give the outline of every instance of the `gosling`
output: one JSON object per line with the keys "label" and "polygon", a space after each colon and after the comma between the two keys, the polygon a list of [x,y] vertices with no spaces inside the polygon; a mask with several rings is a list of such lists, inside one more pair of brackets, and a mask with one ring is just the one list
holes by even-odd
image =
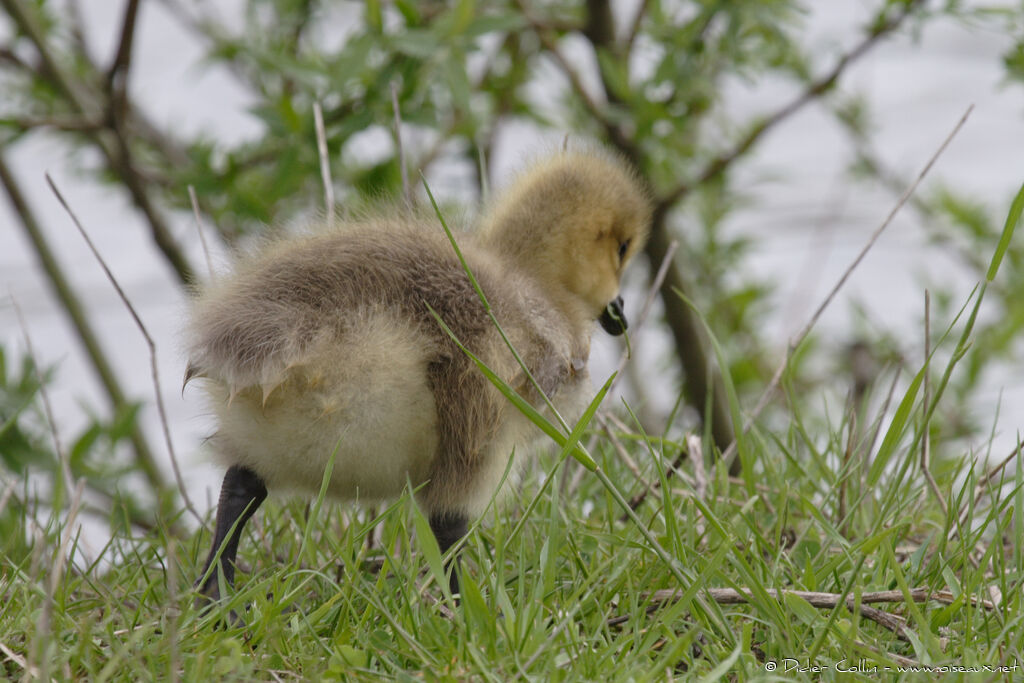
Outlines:
{"label": "gosling", "polygon": [[[508,402],[436,321],[435,312],[459,341],[537,408],[545,403],[499,335],[437,218],[404,215],[362,218],[327,227],[318,234],[283,240],[238,263],[233,273],[212,284],[195,299],[187,334],[190,357],[186,378],[202,377],[219,425],[210,443],[226,468],[218,505],[213,545],[197,585],[201,602],[220,599],[218,568],[228,586],[233,585],[235,557],[243,527],[267,496],[268,489],[316,494],[333,459],[327,490],[333,498],[372,501],[398,497],[410,482],[443,552],[467,533],[469,520],[483,511],[500,486],[513,450],[521,453],[540,432]],[[622,271],[646,240],[651,213],[650,200],[634,172],[621,160],[599,149],[562,150],[525,171],[485,212],[478,232],[458,235],[458,245],[501,325],[541,390],[559,406],[577,406],[590,385],[586,366],[594,320],[614,336],[626,329],[619,290]],[[451,592],[459,593],[457,570],[449,566]]]}

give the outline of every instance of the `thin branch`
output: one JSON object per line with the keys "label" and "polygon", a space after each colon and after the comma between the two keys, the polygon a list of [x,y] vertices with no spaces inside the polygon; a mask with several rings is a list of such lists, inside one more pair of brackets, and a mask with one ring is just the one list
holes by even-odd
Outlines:
{"label": "thin branch", "polygon": [[[38,668],[30,665],[24,656],[20,655],[2,642],[0,642],[0,651],[12,662],[20,668],[24,670],[26,678],[39,679],[40,675]],[[51,681],[56,681],[56,679],[51,678]]]}
{"label": "thin branch", "polygon": [[[973,110],[973,103],[966,110],[957,123],[928,161],[909,188],[902,195],[878,228],[874,231],[866,244],[843,273],[837,282],[805,325],[789,343],[786,354],[751,413],[745,419],[742,432],[745,436],[778,387],[782,377],[793,355],[848,279],[890,224],[895,216],[907,201],[960,130]],[[737,445],[735,440],[722,455],[729,462],[735,457]]]}
{"label": "thin branch", "polygon": [[88,119],[82,116],[47,116],[23,116],[5,117],[0,119],[0,123],[19,128],[26,131],[38,128],[48,127],[63,131],[88,133],[103,129],[103,123]]}
{"label": "thin branch", "polygon": [[119,42],[113,61],[107,73],[106,80],[110,101],[110,113],[113,120],[124,120],[127,112],[127,89],[128,75],[131,62],[132,48],[138,16],[139,0],[128,0],[125,10]]}
{"label": "thin branch", "polygon": [[957,537],[960,530],[967,525],[969,512],[972,506],[978,506],[987,491],[987,485],[1005,469],[1007,465],[1019,457],[1024,447],[1024,442],[1021,442],[1018,433],[1018,443],[1003,460],[981,477],[975,485],[972,500],[966,502],[958,509],[957,514],[959,524],[951,529],[949,533],[949,539]]}
{"label": "thin branch", "polygon": [[26,62],[13,50],[7,47],[0,47],[0,63],[6,63],[25,71],[32,73],[33,71],[32,67]]}
{"label": "thin branch", "polygon": [[323,183],[326,220],[329,225],[334,223],[335,205],[335,200],[332,180],[330,170],[330,163],[322,110],[320,102],[313,102],[314,120],[321,177]]}
{"label": "thin branch", "polygon": [[[38,258],[56,297],[67,314],[82,346],[85,351],[114,411],[122,411],[129,402],[85,312],[84,307],[69,283],[35,215],[29,206],[17,180],[0,153],[0,179],[15,213]],[[136,424],[130,432],[136,463],[141,468],[154,492],[158,495],[166,488],[166,484],[143,432]]]}
{"label": "thin branch", "polygon": [[[682,276],[674,264],[670,269],[661,293],[665,306],[666,321],[672,333],[685,377],[684,391],[689,404],[702,414],[708,413],[706,406],[710,400],[710,425],[715,444],[721,452],[735,447],[735,434],[729,408],[725,400],[724,382],[720,369],[711,363],[701,325],[696,316],[677,294],[686,290]],[[674,205],[701,182],[705,182],[721,174],[736,160],[748,152],[763,135],[812,99],[823,95],[838,79],[845,68],[879,41],[881,36],[896,29],[923,0],[912,0],[893,18],[879,21],[867,37],[852,51],[842,57],[831,72],[809,86],[805,93],[754,128],[732,150],[709,163],[693,183],[684,183],[661,197],[655,207],[650,239],[645,252],[653,264],[661,261],[667,242],[667,216]],[[595,103],[546,33],[538,28],[538,35],[560,65],[591,115],[603,126],[610,141],[639,168],[646,168],[645,155]],[[613,103],[617,100],[603,70],[601,75],[606,99]],[[738,474],[740,462],[734,459],[730,466],[730,474]],[[704,29],[708,26],[715,10],[705,12]],[[595,44],[595,51],[612,46]]]}
{"label": "thin branch", "polygon": [[[609,424],[610,419],[615,416],[609,412],[607,417],[600,412],[595,416],[602,430],[613,447],[622,462],[638,482],[642,485],[644,490],[642,495],[645,495],[647,491],[654,489],[654,483],[647,481],[644,477],[637,463],[631,456]],[[655,495],[660,499],[660,495],[655,491]],[[633,506],[631,500],[631,506],[635,510],[637,506]],[[576,489],[571,488],[570,493]],[[578,469],[585,471],[583,468]]]}
{"label": "thin branch", "polygon": [[66,10],[69,20],[68,24],[73,43],[81,55],[88,55],[88,43],[84,31],[85,23],[82,12],[80,0],[69,0],[66,4]]}
{"label": "thin branch", "polygon": [[48,173],[45,176],[48,185],[73,222],[124,304],[144,338],[148,347],[150,358],[151,372],[158,411],[162,429],[176,481],[186,507],[199,523],[200,527],[204,527],[204,520],[194,506],[188,494],[181,474],[171,436],[166,411],[163,400],[157,364],[156,345],[134,307],[131,303],[76,215],[63,196]]}
{"label": "thin branch", "polygon": [[[136,206],[145,215],[153,239],[182,282],[186,284],[195,281],[194,272],[173,238],[170,230],[149,194],[147,183],[134,164],[125,132],[125,125],[129,112],[143,130],[151,132],[157,130],[139,114],[133,112],[126,100],[124,116],[112,116],[110,129],[114,139],[94,133],[90,138],[102,154],[108,168],[121,178]],[[34,16],[25,8],[20,0],[0,0],[0,4],[7,12],[21,32],[25,34],[36,49],[42,62],[41,77],[47,78],[68,101],[72,108],[86,120],[99,119],[103,111],[114,112],[110,102],[103,103],[98,93],[82,89],[82,84],[90,82],[90,78],[71,78],[60,66]],[[153,140],[170,158],[181,157],[161,134]],[[83,53],[81,60],[89,62],[89,56]]]}
{"label": "thin branch", "polygon": [[413,207],[413,200],[412,189],[409,182],[407,161],[404,148],[401,130],[402,126],[402,122],[398,94],[398,86],[393,80],[390,85],[390,90],[394,121],[394,133],[401,178],[403,193],[407,207]]}
{"label": "thin branch", "polygon": [[149,194],[147,180],[135,165],[134,158],[127,135],[119,120],[115,119],[113,129],[116,150],[110,150],[106,145],[101,145],[111,168],[123,181],[136,205],[146,218],[154,241],[182,282],[187,285],[198,281],[195,272],[173,237],[171,231]]}
{"label": "thin branch", "polygon": [[[709,395],[712,402],[710,414],[712,434],[717,447],[723,451],[735,438],[721,374],[708,360],[707,344],[696,316],[675,293],[685,290],[682,276],[675,264],[670,264],[660,293],[665,306],[665,318],[673,336],[685,377],[684,390],[688,403],[703,414]],[[590,114],[604,129],[606,138],[640,171],[647,166],[645,154],[583,87],[582,80],[561,53],[555,41],[549,34],[551,27],[544,27],[527,12],[523,0],[517,0],[545,48],[563,71]],[[616,50],[615,46],[607,42],[612,40],[614,31],[610,25],[610,11],[607,1],[593,0],[588,3],[587,35],[593,42],[594,53],[602,49]],[[652,218],[651,235],[645,251],[652,266],[663,262],[670,241],[666,229],[667,204],[657,204]],[[611,105],[620,102],[602,70],[601,77],[605,98]],[[627,53],[618,55],[620,59],[629,60]],[[732,474],[739,474],[736,466]]]}
{"label": "thin branch", "polygon": [[79,112],[87,116],[97,113],[97,108],[94,103],[87,101],[86,96],[79,90],[77,81],[68,77],[59,66],[57,61],[50,51],[40,27],[19,0],[0,0],[0,4],[4,7],[20,31],[25,34],[35,47],[41,61],[42,72],[52,80],[57,89],[66,97]]}
{"label": "thin branch", "polygon": [[668,206],[675,204],[694,188],[720,175],[736,160],[746,154],[764,134],[831,89],[849,66],[865,54],[885,36],[899,28],[907,17],[923,4],[923,0],[911,0],[894,16],[886,21],[878,24],[856,45],[848,52],[841,56],[830,71],[808,85],[802,93],[754,126],[732,149],[714,158],[692,181],[683,183],[661,196],[660,202]]}
{"label": "thin branch", "polygon": [[1015,458],[1021,454],[1022,445],[1020,441],[1002,461],[979,479],[976,485],[977,488],[983,487],[1003,470]]}
{"label": "thin branch", "polygon": [[633,46],[636,39],[639,34],[641,24],[649,6],[649,0],[641,0],[639,6],[626,36],[625,43],[625,48],[624,53],[629,54],[632,50]]}
{"label": "thin branch", "polygon": [[[899,590],[869,592],[861,594],[859,603],[854,595],[782,589],[766,588],[763,592],[780,602],[787,596],[794,596],[803,599],[816,608],[833,609],[843,602],[852,611],[859,608],[861,615],[892,631],[903,640],[908,640],[905,619],[868,605],[879,603],[904,603],[908,596]],[[709,588],[699,591],[707,598],[719,604],[733,605],[750,602],[754,592],[749,589]],[[927,588],[913,588],[909,590],[909,598],[915,602],[935,601],[944,604],[952,604],[957,599],[950,591],[931,591]],[[664,606],[678,600],[685,592],[679,589],[663,589],[647,595],[651,603],[646,610],[649,615]],[[633,615],[619,615],[605,621],[610,626],[621,624],[633,619]],[[991,610],[996,608],[991,601],[972,598],[972,604]]]}
{"label": "thin branch", "polygon": [[607,136],[619,150],[630,150],[627,154],[634,162],[637,158],[634,142],[629,139],[618,125],[611,120],[583,85],[582,78],[562,54],[548,27],[533,16],[524,0],[516,0],[516,4],[540,40],[542,45],[552,58],[569,81],[572,89],[582,101],[592,118],[604,128]]}

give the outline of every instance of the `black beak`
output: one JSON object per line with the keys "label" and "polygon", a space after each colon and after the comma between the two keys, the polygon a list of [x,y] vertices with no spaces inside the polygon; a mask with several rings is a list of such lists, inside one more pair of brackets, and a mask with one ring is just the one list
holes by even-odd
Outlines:
{"label": "black beak", "polygon": [[618,296],[608,304],[600,316],[599,321],[603,329],[612,336],[618,336],[622,334],[626,331],[628,324],[622,309],[623,303],[621,296]]}

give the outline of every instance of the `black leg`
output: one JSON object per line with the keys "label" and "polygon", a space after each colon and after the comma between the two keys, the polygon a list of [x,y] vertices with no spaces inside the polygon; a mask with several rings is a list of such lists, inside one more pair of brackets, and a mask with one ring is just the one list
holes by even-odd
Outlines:
{"label": "black leg", "polygon": [[233,585],[235,562],[239,540],[244,526],[267,496],[267,490],[262,480],[250,469],[240,466],[232,466],[227,470],[222,485],[217,511],[215,533],[212,548],[200,578],[200,593],[208,600],[215,601],[220,598],[218,570],[209,571],[216,559],[220,558],[219,566],[228,585]]}
{"label": "black leg", "polygon": [[[464,514],[447,512],[432,514],[429,520],[430,526],[436,538],[442,554],[446,552],[449,548],[466,534],[468,530],[468,519]],[[457,554],[446,563],[445,570],[450,573],[450,588],[453,595],[459,593],[458,566],[458,558]]]}

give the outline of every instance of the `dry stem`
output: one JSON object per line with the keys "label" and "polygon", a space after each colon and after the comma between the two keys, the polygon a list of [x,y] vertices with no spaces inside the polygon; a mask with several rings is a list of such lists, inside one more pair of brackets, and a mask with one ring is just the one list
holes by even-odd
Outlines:
{"label": "dry stem", "polygon": [[194,187],[189,184],[187,188],[189,196],[197,231],[207,266],[208,274],[211,279],[214,277],[214,270],[207,242],[205,236],[205,232],[202,225],[201,216],[198,200]]}
{"label": "dry stem", "polygon": [[[901,640],[907,640],[906,619],[867,605],[874,603],[904,603],[908,596],[899,590],[869,592],[861,594],[858,601],[855,596],[832,593],[767,588],[763,590],[768,596],[781,601],[788,595],[802,598],[816,608],[833,609],[842,602],[852,611],[859,608],[861,615],[894,632]],[[753,592],[749,589],[709,588],[701,591],[707,598],[719,604],[738,604],[750,602]],[[948,591],[932,591],[923,587],[909,589],[909,598],[915,602],[934,601],[950,605],[957,599]],[[668,603],[676,602],[684,593],[678,589],[665,589],[652,592],[647,597],[651,603],[646,610],[649,615]],[[608,626],[626,623],[632,615],[620,615],[607,620]],[[991,601],[972,598],[972,604],[991,610],[995,608]]]}
{"label": "dry stem", "polygon": [[313,109],[319,162],[321,177],[324,189],[324,198],[327,224],[334,224],[335,202],[333,186],[330,170],[329,156],[322,111],[319,102],[313,102]]}
{"label": "dry stem", "polygon": [[[966,110],[952,130],[943,141],[922,169],[911,185],[903,194],[881,224],[872,234],[868,241],[851,263],[805,325],[790,342],[785,355],[751,413],[746,417],[742,430],[742,435],[747,434],[755,421],[766,406],[780,383],[782,376],[795,352],[851,275],[874,245],[899,211],[911,196],[962,127],[973,110],[973,103]],[[725,460],[730,463],[737,453],[737,444],[735,439],[722,455]]]}
{"label": "dry stem", "polygon": [[201,527],[205,526],[203,519],[192,503],[185,486],[179,467],[170,432],[168,420],[163,400],[159,378],[155,343],[141,319],[76,215],[60,192],[50,176],[46,173],[45,177],[49,186],[85,241],[127,309],[144,338],[149,350],[152,380],[154,385],[155,397],[161,425],[176,481],[186,507]]}
{"label": "dry stem", "polygon": [[394,120],[394,133],[398,159],[400,170],[403,193],[407,207],[413,207],[413,200],[412,189],[409,181],[407,164],[401,131],[401,126],[402,122],[398,97],[398,88],[396,83],[392,82],[390,86],[392,104]]}

